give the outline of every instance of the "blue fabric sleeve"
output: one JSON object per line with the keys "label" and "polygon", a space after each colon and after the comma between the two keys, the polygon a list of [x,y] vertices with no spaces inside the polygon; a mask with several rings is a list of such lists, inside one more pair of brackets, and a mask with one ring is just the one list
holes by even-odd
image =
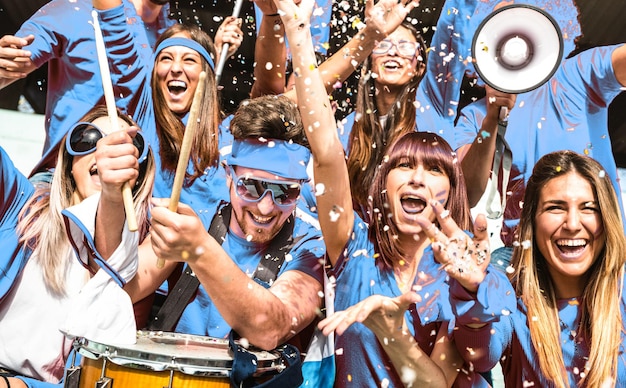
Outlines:
{"label": "blue fabric sleeve", "polygon": [[479,286],[476,294],[470,293],[454,279],[450,278],[450,301],[458,324],[464,325],[474,323],[485,323],[499,320],[502,315],[507,315],[516,309],[516,301],[515,292],[510,282],[504,273],[495,269],[490,263],[485,278]]}

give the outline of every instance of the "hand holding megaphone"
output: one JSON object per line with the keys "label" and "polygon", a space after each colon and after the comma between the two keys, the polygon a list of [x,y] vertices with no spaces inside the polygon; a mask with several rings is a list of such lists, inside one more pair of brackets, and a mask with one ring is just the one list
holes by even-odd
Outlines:
{"label": "hand holding megaphone", "polygon": [[508,120],[508,116],[510,112],[514,107],[517,95],[500,91],[488,85],[485,85],[486,96],[485,96],[487,103],[487,114],[484,120],[505,125]]}

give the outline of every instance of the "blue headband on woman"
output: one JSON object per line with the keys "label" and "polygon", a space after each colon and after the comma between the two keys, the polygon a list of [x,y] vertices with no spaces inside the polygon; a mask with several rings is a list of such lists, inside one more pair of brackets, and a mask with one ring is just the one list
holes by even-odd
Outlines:
{"label": "blue headband on woman", "polygon": [[200,44],[194,40],[188,38],[178,37],[174,37],[172,38],[168,38],[162,41],[158,46],[155,51],[157,55],[164,49],[168,47],[175,46],[183,46],[191,49],[197,52],[207,61],[210,67],[214,70],[214,62],[206,49]]}

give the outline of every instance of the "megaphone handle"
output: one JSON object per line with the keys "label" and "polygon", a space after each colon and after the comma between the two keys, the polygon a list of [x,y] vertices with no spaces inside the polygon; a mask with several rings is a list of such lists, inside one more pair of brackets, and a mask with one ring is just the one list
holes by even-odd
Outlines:
{"label": "megaphone handle", "polygon": [[509,110],[506,106],[502,106],[501,108],[500,106],[499,119],[499,124],[502,125],[507,125],[508,121],[509,114]]}

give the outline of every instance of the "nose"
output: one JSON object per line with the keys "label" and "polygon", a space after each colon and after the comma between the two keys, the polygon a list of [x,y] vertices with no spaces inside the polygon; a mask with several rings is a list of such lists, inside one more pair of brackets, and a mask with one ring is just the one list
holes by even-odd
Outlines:
{"label": "nose", "polygon": [[177,59],[173,59],[171,63],[170,70],[171,72],[176,73],[181,73],[182,71],[182,64],[181,60]]}
{"label": "nose", "polygon": [[425,171],[423,166],[421,165],[416,166],[418,167],[413,168],[410,174],[410,178],[409,183],[411,185],[419,186],[423,186],[424,182]]}
{"label": "nose", "polygon": [[581,228],[581,224],[580,220],[581,220],[579,212],[576,210],[572,209],[567,211],[566,216],[564,223],[564,228],[571,231],[575,231],[580,229]]}
{"label": "nose", "polygon": [[399,54],[397,48],[397,46],[394,42],[389,49],[388,51],[388,55],[393,56],[393,55],[397,55]]}
{"label": "nose", "polygon": [[259,211],[262,215],[267,215],[271,213],[274,209],[275,204],[273,199],[272,194],[270,191],[266,191],[262,197],[257,203],[257,207]]}

